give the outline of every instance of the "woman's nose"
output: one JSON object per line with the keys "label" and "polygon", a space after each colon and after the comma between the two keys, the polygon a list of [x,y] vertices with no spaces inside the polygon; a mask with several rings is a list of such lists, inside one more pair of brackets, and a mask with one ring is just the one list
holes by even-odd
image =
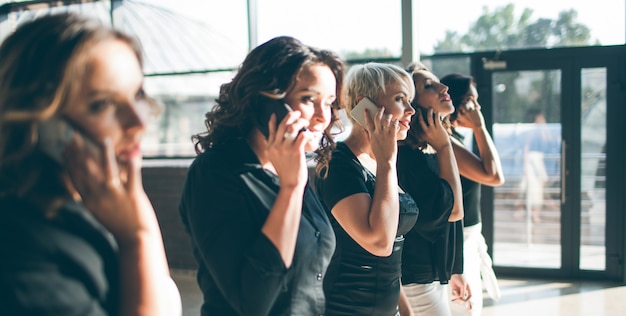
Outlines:
{"label": "woman's nose", "polygon": [[312,115],[311,121],[319,122],[323,123],[324,122],[328,119],[327,116],[327,112],[331,112],[326,110],[330,107],[328,107],[322,102],[324,101],[320,101],[315,104],[313,116]]}
{"label": "woman's nose", "polygon": [[403,103],[405,103],[405,112],[411,115],[415,114],[415,109],[412,105],[410,101],[407,100]]}
{"label": "woman's nose", "polygon": [[117,109],[119,119],[123,128],[128,129],[141,128],[141,129],[145,128],[149,115],[149,106],[143,101],[136,101],[135,104],[122,106]]}

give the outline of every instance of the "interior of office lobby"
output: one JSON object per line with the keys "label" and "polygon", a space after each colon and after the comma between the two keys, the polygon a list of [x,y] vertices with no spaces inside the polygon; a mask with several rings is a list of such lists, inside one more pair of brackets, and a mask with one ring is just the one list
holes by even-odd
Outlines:
{"label": "interior of office lobby", "polygon": [[[349,66],[373,61],[406,66],[415,60],[423,63],[438,77],[457,72],[474,77],[486,126],[499,153],[506,181],[498,187],[481,187],[482,230],[502,294],[496,302],[485,293],[483,315],[626,315],[626,171],[622,165],[626,158],[625,125],[626,75],[626,6],[623,0],[570,1],[510,0],[480,0],[476,1],[374,0],[347,1],[317,0],[314,4],[285,0],[232,0],[219,2],[195,0],[30,0],[20,1],[0,0],[0,41],[7,37],[21,24],[42,16],[63,12],[76,12],[97,18],[140,39],[145,55],[144,66],[146,91],[162,105],[160,116],[149,125],[143,143],[143,184],[157,214],[172,275],[182,295],[183,315],[198,315],[204,299],[196,281],[197,262],[179,213],[179,203],[187,171],[197,153],[190,136],[205,131],[204,114],[214,106],[222,84],[232,79],[249,50],[278,35],[291,35],[310,45],[335,51]],[[540,142],[540,175],[529,173],[526,147]],[[345,129],[336,133],[338,142],[349,134],[351,125],[345,112],[339,112]],[[474,152],[479,151],[469,129],[463,141]],[[545,119],[540,122],[528,117],[532,111],[540,111]]]}

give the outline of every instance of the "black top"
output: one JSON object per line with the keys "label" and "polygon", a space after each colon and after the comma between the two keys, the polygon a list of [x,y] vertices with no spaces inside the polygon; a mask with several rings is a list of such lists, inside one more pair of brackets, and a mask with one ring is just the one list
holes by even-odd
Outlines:
{"label": "black top", "polygon": [[462,220],[453,223],[447,222],[453,207],[454,199],[452,190],[448,182],[438,177],[438,163],[437,156],[433,154],[426,154],[421,151],[402,144],[398,149],[397,169],[399,182],[404,191],[412,196],[420,210],[420,216],[414,227],[405,237],[405,248],[402,258],[402,284],[414,283],[427,284],[437,280],[444,284],[450,279],[451,274],[462,273],[463,269],[462,262],[462,245],[463,241]]}
{"label": "black top", "polygon": [[10,197],[0,198],[0,209],[3,217],[0,223],[0,252],[2,256],[0,263],[0,296],[2,303],[0,308],[3,315],[119,315],[119,273],[117,245],[108,231],[81,205],[71,202],[64,205],[53,218],[45,218],[42,212],[23,200]]}
{"label": "black top", "polygon": [[366,192],[373,197],[375,184],[375,176],[360,164],[357,158],[345,144],[340,142],[333,152],[326,179],[317,179],[316,186],[322,201],[329,213],[337,239],[337,247],[324,282],[324,288],[327,299],[327,315],[396,315],[400,288],[401,257],[404,239],[403,235],[409,231],[416,221],[418,216],[418,209],[412,198],[407,194],[400,194],[400,214],[398,231],[392,254],[386,258],[373,255],[364,249],[354,241],[335,219],[330,211],[335,204],[344,198],[354,194]]}
{"label": "black top", "polygon": [[286,268],[278,251],[271,241],[260,231],[273,204],[279,189],[279,177],[262,168],[256,156],[244,140],[229,144],[217,146],[198,156],[189,169],[180,204],[180,213],[187,232],[190,236],[194,254],[199,264],[197,279],[204,296],[204,303],[201,309],[201,315],[323,315],[325,303],[322,280],[335,247],[334,233],[321,204],[308,185],[304,193],[302,214],[294,257],[290,269]]}
{"label": "black top", "polygon": [[[464,215],[463,222],[465,227],[475,225],[481,222],[480,204],[481,194],[481,185],[476,182],[462,176],[460,176],[463,194]],[[463,143],[464,139],[463,135],[455,131],[454,130],[452,136],[454,137],[462,143]]]}

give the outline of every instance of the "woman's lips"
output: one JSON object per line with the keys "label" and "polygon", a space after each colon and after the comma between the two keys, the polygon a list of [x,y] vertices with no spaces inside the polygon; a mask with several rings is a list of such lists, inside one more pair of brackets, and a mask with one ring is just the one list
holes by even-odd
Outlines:
{"label": "woman's lips", "polygon": [[135,157],[141,154],[141,148],[139,144],[135,144],[137,145],[128,146],[123,150],[119,152],[118,156],[121,158],[126,158],[126,159],[130,158]]}

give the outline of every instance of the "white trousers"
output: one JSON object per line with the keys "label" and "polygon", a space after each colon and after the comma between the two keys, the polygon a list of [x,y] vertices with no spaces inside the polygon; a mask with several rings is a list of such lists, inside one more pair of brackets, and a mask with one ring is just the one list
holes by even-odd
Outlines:
{"label": "white trousers", "polygon": [[443,285],[437,281],[427,284],[413,284],[403,285],[403,289],[404,291],[410,306],[415,316],[423,315],[426,316],[451,316],[449,302],[450,301],[449,294],[450,290],[447,284]]}
{"label": "white trousers", "polygon": [[451,302],[450,307],[453,316],[477,316],[481,315],[483,306],[483,284],[487,291],[490,297],[497,301],[501,295],[495,274],[492,268],[492,261],[487,252],[487,246],[482,233],[482,224],[480,223],[475,225],[463,228],[464,234],[464,276],[469,284],[472,295],[470,302],[473,309],[469,310],[465,306]]}

